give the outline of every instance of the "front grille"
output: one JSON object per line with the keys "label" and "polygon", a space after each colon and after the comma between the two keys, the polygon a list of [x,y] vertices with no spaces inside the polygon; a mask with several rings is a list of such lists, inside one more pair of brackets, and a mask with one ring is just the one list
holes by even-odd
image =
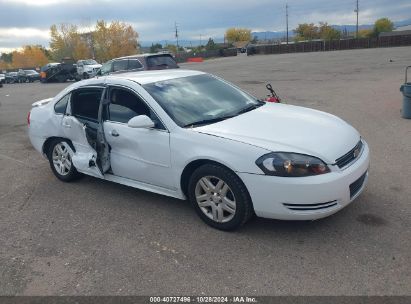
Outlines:
{"label": "front grille", "polygon": [[360,140],[356,146],[354,148],[344,155],[336,160],[336,163],[339,168],[342,168],[346,166],[358,158],[362,149],[363,145],[362,141]]}
{"label": "front grille", "polygon": [[350,198],[353,198],[359,191],[362,187],[364,183],[367,173],[366,171],[362,176],[349,186],[350,190]]}
{"label": "front grille", "polygon": [[324,202],[326,203],[305,204],[299,204],[283,203],[283,205],[287,208],[291,210],[298,211],[307,211],[325,209],[330,208],[336,205],[337,205],[337,200],[333,200],[335,201]]}

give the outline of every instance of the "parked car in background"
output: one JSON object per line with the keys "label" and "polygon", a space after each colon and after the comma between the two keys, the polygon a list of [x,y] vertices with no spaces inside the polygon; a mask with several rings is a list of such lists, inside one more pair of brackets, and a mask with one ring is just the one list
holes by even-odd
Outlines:
{"label": "parked car in background", "polygon": [[98,73],[100,76],[129,71],[159,70],[168,69],[173,69],[180,68],[172,55],[168,53],[157,53],[155,54],[145,54],[135,55],[113,59],[103,64],[103,65]]}
{"label": "parked car in background", "polygon": [[78,60],[77,63],[77,73],[81,78],[86,79],[94,77],[98,72],[102,66],[102,65],[96,62],[96,61],[92,59],[88,59],[86,60]]}
{"label": "parked car in background", "polygon": [[0,85],[2,86],[5,82],[5,74],[0,73]]}
{"label": "parked car in background", "polygon": [[21,69],[19,69],[17,73],[17,81],[18,83],[22,83],[27,82],[27,77],[25,71]]}
{"label": "parked car in background", "polygon": [[16,72],[8,72],[10,73],[6,73],[5,78],[5,83],[14,83],[18,82],[18,73]]}
{"label": "parked car in background", "polygon": [[26,81],[31,82],[39,81],[40,79],[40,75],[37,71],[33,70],[24,70],[26,78]]}
{"label": "parked car in background", "polygon": [[200,218],[213,227],[224,230],[232,230],[246,223],[254,213],[261,217],[288,220],[314,220],[334,214],[348,205],[359,196],[367,183],[369,163],[369,148],[357,130],[336,116],[312,109],[278,103],[263,102],[218,77],[198,71],[171,70],[138,72],[81,81],[66,88],[55,97],[36,102],[28,115],[29,136],[34,148],[49,159],[51,169],[57,178],[66,182],[72,181],[82,173],[106,180],[181,199],[189,199]]}
{"label": "parked car in background", "polygon": [[66,63],[51,63],[47,64],[41,68],[40,76],[40,80],[42,83],[55,82],[65,82],[68,80],[81,80],[77,73],[76,66],[75,64],[68,62]]}

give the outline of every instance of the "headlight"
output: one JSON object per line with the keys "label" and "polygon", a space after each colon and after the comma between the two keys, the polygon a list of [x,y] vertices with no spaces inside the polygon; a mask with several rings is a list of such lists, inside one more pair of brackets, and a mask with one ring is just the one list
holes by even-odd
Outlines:
{"label": "headlight", "polygon": [[265,155],[259,158],[256,162],[256,164],[265,174],[270,175],[286,177],[301,177],[317,175],[324,174],[330,172],[329,167],[321,160],[317,158],[311,156],[300,154],[294,153],[278,152],[274,152]]}

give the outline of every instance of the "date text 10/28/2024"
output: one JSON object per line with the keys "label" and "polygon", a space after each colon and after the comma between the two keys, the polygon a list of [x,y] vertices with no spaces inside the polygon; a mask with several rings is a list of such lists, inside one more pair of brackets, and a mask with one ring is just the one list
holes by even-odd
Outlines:
{"label": "date text 10/28/2024", "polygon": [[184,296],[180,297],[176,296],[160,296],[156,297],[150,297],[150,303],[259,303],[255,297],[241,296],[234,296],[230,297],[222,296],[221,297],[217,296]]}

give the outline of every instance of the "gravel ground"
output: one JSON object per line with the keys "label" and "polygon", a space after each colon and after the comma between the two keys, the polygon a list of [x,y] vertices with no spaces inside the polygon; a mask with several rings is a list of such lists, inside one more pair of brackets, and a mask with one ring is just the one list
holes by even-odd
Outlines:
{"label": "gravel ground", "polygon": [[197,69],[214,73],[261,97],[266,96],[265,83],[270,82],[287,103],[314,108],[338,115],[357,128],[371,147],[371,163],[369,183],[363,194],[352,204],[334,216],[313,222],[291,222],[255,219],[235,233],[221,232],[208,227],[199,220],[190,205],[186,202],[87,177],[75,183],[62,183],[53,176],[47,162],[29,144],[26,129],[26,116],[32,102],[54,95],[69,84],[25,84],[5,85],[0,91],[0,295],[238,295],[411,295],[411,120],[402,119],[400,115],[402,96],[399,91],[405,66],[411,64],[411,47],[259,56],[215,59],[199,64],[183,64],[184,68]]}

